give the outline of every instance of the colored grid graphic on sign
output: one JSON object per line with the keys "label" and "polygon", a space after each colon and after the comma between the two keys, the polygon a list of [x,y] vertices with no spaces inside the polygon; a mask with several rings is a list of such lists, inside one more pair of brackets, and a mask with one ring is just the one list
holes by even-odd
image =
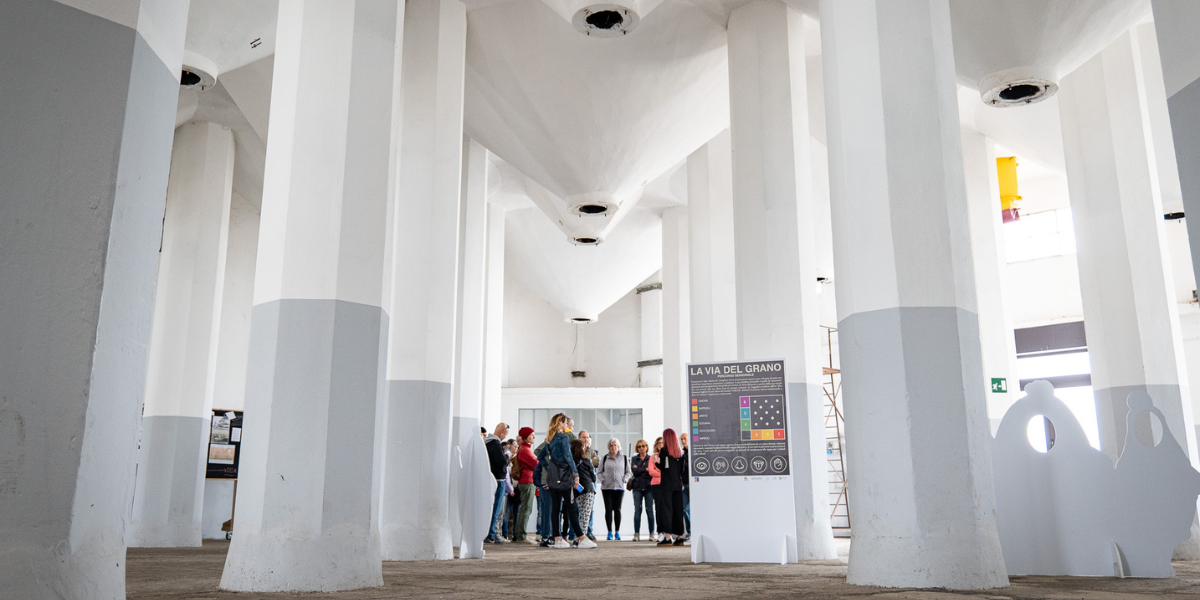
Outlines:
{"label": "colored grid graphic on sign", "polygon": [[784,424],[783,403],[783,396],[756,396],[751,398],[750,414],[752,429],[782,429]]}
{"label": "colored grid graphic on sign", "polygon": [[738,398],[738,407],[740,419],[742,423],[742,439],[754,442],[764,439],[785,439],[784,420],[784,396],[743,396]]}
{"label": "colored grid graphic on sign", "polygon": [[783,403],[783,397],[779,395],[769,396],[740,396],[739,401],[741,439],[754,441],[763,440],[781,440],[785,438]]}

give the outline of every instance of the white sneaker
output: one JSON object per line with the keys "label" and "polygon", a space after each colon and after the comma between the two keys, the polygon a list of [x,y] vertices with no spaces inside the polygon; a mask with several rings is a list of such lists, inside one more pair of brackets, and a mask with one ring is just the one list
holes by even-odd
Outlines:
{"label": "white sneaker", "polygon": [[527,544],[534,545],[539,545],[540,542],[533,537],[528,537],[524,540]]}
{"label": "white sneaker", "polygon": [[586,537],[581,537],[578,541],[578,548],[586,549],[597,548],[597,543],[593,542]]}
{"label": "white sneaker", "polygon": [[564,539],[557,541],[551,548],[562,549],[567,549],[571,547],[570,543]]}

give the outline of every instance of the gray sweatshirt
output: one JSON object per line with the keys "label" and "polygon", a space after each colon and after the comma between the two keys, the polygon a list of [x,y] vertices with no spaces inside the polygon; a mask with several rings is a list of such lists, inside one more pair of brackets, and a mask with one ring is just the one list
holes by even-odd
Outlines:
{"label": "gray sweatshirt", "polygon": [[627,458],[623,453],[619,453],[615,458],[607,452],[600,456],[600,465],[598,469],[598,478],[600,489],[605,490],[624,490],[626,481],[633,475]]}

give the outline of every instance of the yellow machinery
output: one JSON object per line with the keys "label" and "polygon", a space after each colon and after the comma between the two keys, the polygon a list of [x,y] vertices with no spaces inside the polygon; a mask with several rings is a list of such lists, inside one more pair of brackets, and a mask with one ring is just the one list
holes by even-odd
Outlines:
{"label": "yellow machinery", "polygon": [[1002,221],[1006,223],[1020,219],[1018,205],[1022,198],[1018,192],[1017,169],[1018,163],[1015,156],[997,158],[996,161],[1002,212]]}

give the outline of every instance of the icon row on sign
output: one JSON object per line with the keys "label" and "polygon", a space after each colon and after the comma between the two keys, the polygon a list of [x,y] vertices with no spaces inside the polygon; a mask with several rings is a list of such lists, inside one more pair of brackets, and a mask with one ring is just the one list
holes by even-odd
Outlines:
{"label": "icon row on sign", "polygon": [[781,473],[787,469],[787,459],[782,456],[765,457],[761,456],[755,456],[748,460],[744,457],[738,456],[731,460],[724,457],[717,457],[710,462],[707,458],[697,458],[692,465],[696,475],[705,475],[713,473],[720,475],[731,471],[736,474],[742,474],[750,471],[761,474],[769,468],[776,473]]}

